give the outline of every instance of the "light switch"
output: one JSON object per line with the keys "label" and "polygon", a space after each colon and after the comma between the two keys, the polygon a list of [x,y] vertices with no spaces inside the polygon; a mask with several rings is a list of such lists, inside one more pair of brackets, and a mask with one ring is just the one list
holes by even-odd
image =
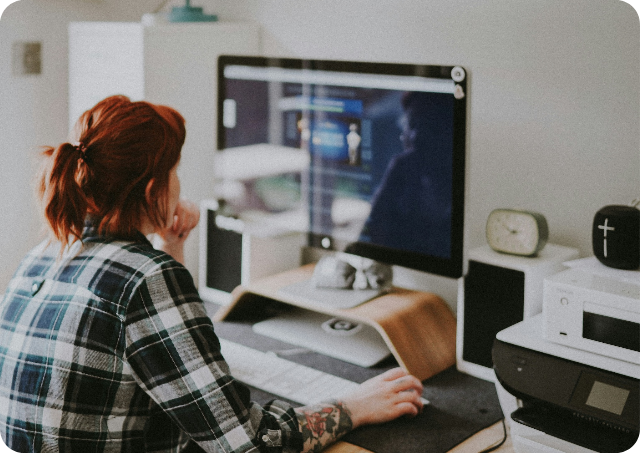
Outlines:
{"label": "light switch", "polygon": [[41,56],[42,42],[14,42],[12,47],[13,61],[13,74],[18,76],[27,75],[36,75],[41,74],[42,70]]}

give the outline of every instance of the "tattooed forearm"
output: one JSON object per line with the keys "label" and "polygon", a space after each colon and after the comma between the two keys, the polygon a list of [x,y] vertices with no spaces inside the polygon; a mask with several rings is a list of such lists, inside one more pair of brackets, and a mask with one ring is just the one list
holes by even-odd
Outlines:
{"label": "tattooed forearm", "polygon": [[351,414],[347,407],[340,401],[326,404],[320,404],[298,408],[296,411],[304,442],[304,452],[320,452],[351,430],[353,426]]}

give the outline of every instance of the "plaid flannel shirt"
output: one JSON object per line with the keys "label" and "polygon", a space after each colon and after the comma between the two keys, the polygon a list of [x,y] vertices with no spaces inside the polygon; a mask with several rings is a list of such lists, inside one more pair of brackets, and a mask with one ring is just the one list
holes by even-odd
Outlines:
{"label": "plaid flannel shirt", "polygon": [[221,354],[219,341],[188,271],[168,255],[154,249],[142,233],[132,242],[96,236],[91,227],[83,234],[83,246],[78,241],[60,259],[58,243],[42,243],[25,257],[15,274],[0,305],[0,434],[9,448],[22,452],[63,451],[97,452],[177,451],[193,439],[206,451],[301,451],[302,442],[295,413],[287,403],[274,401],[262,407],[250,401],[249,390],[233,378]]}

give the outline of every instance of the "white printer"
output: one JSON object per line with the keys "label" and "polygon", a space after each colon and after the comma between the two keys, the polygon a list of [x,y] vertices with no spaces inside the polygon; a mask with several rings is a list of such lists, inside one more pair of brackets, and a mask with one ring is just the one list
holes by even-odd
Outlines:
{"label": "white printer", "polygon": [[640,420],[639,407],[640,381],[640,365],[634,363],[549,341],[542,336],[543,314],[538,314],[499,332],[496,337],[492,353],[498,394],[503,412],[508,421],[513,445],[516,452],[620,452],[629,449],[638,441]]}
{"label": "white printer", "polygon": [[640,271],[617,270],[603,266],[594,257],[570,262],[571,268],[545,278],[543,296],[543,310],[544,318],[543,335],[547,340],[640,365]]}

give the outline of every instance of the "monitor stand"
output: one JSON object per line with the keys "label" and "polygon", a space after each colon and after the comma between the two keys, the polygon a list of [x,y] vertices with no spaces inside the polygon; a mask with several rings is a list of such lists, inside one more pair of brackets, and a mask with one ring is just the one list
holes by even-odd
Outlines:
{"label": "monitor stand", "polygon": [[331,308],[328,304],[316,305],[307,304],[299,297],[285,297],[280,291],[286,287],[311,278],[313,273],[314,265],[306,265],[301,267],[256,280],[246,285],[239,286],[233,291],[231,304],[221,307],[213,317],[215,322],[230,321],[255,320],[256,315],[270,311],[268,307],[277,308],[283,305],[319,313],[332,318],[356,321],[374,329],[386,345],[400,366],[420,380],[424,380],[450,367],[455,364],[456,321],[451,310],[441,298],[434,294],[393,287],[391,291],[351,308]]}
{"label": "monitor stand", "polygon": [[391,353],[388,347],[377,331],[371,326],[341,317],[335,317],[302,309],[293,308],[287,312],[254,324],[253,331],[259,334],[301,347],[363,367],[371,367],[388,357]]}
{"label": "monitor stand", "polygon": [[332,309],[346,309],[355,307],[387,292],[389,290],[375,289],[365,289],[361,290],[328,288],[320,288],[315,285],[312,279],[306,279],[283,287],[278,292],[284,299],[293,299],[297,301],[304,302],[307,306],[314,307]]}

